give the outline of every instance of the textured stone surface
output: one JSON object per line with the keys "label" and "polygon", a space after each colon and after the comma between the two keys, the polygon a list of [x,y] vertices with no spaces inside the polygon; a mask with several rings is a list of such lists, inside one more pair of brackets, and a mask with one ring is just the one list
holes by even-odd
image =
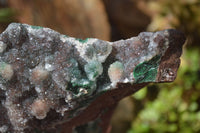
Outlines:
{"label": "textured stone surface", "polygon": [[63,132],[79,131],[80,125],[88,124],[88,128],[97,124],[97,132],[104,132],[109,131],[108,125],[112,112],[119,100],[126,96],[131,94],[151,82],[170,82],[175,79],[177,70],[179,66],[182,46],[185,40],[184,36],[181,32],[174,30],[166,30],[153,33],[149,32],[144,32],[135,37],[126,40],[122,40],[114,42],[109,42],[93,38],[89,38],[84,40],[73,38],[59,33],[48,28],[44,28],[37,26],[31,26],[24,24],[11,23],[8,27],[0,36],[0,50],[1,54],[0,63],[0,98],[1,102],[0,107],[0,130],[7,132],[39,132],[43,131],[50,132]]}

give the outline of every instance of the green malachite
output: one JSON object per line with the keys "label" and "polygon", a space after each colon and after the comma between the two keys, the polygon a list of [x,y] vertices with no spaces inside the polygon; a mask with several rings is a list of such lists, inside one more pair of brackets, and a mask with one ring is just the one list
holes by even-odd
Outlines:
{"label": "green malachite", "polygon": [[68,69],[71,71],[69,71],[71,75],[70,74],[71,80],[71,82],[70,80],[72,86],[71,87],[73,88],[66,88],[76,93],[78,93],[77,90],[79,87],[83,87],[83,88],[87,89],[88,92],[92,92],[96,85],[96,79],[100,74],[101,76],[102,70],[103,72],[102,67],[101,63],[100,63],[96,61],[91,61],[90,63],[86,64],[84,70],[85,70],[85,74],[80,72],[82,71],[79,68],[78,63],[75,59],[71,59],[70,61],[71,67]]}
{"label": "green malachite", "polygon": [[155,56],[151,59],[148,61],[143,62],[136,66],[133,72],[134,77],[135,79],[135,83],[150,82],[152,82],[156,80],[158,66],[159,66],[161,56],[160,55],[156,55],[158,56]]}
{"label": "green malachite", "polygon": [[31,26],[32,29],[40,29],[44,27],[38,26]]}
{"label": "green malachite", "polygon": [[82,43],[86,43],[87,42],[89,38],[83,39],[85,40],[77,38],[75,39]]}
{"label": "green malachite", "polygon": [[81,87],[89,89],[92,89],[92,85],[93,87],[95,83],[94,81],[91,81],[87,79],[78,79],[80,80],[72,81],[72,86],[75,87]]}

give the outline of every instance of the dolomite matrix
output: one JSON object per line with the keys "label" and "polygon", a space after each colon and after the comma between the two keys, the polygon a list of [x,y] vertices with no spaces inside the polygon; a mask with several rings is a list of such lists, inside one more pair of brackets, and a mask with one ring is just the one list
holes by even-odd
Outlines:
{"label": "dolomite matrix", "polygon": [[85,125],[84,131],[80,132],[88,132],[90,125],[96,125],[95,132],[106,132],[108,128],[110,118],[113,110],[120,99],[135,92],[146,85],[150,82],[170,82],[175,79],[177,70],[179,66],[182,46],[185,41],[184,35],[180,32],[176,30],[166,30],[153,33],[151,32],[144,32],[135,37],[126,40],[122,40],[114,42],[109,42],[92,38],[88,38],[84,40],[74,38],[63,35],[51,29],[35,26],[30,26],[25,24],[12,23],[8,27],[0,36],[0,132],[5,133],[9,132],[12,133],[30,133],[46,132],[69,133],[74,131],[79,132],[79,126]]}

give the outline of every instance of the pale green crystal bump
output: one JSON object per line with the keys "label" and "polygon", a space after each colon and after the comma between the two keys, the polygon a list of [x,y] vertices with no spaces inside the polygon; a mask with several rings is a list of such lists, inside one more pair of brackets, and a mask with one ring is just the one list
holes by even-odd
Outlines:
{"label": "pale green crystal bump", "polygon": [[89,80],[94,81],[95,81],[98,76],[102,74],[103,70],[103,67],[101,63],[97,61],[93,60],[95,61],[90,61],[89,63],[84,66],[84,69]]}
{"label": "pale green crystal bump", "polygon": [[106,58],[108,57],[112,50],[112,46],[109,42],[96,39],[92,38],[89,38],[85,40],[78,40],[78,42],[76,46],[76,47],[79,52],[81,57],[88,62],[95,60],[96,60],[102,63],[105,62]]}
{"label": "pale green crystal bump", "polygon": [[[77,93],[78,93],[78,90],[76,89],[77,86],[78,88],[81,87],[89,89],[91,89],[87,91],[90,92],[92,92],[95,87],[96,89],[95,78],[94,80],[87,79],[87,77],[81,73],[81,71],[79,70],[77,61],[75,59],[71,59],[70,62],[71,64],[70,71],[69,71],[71,75],[70,74],[71,80],[72,81],[70,81],[72,85],[72,87],[76,87],[75,88],[68,88],[69,89],[74,92]],[[92,69],[92,66],[90,66],[94,64],[92,63],[90,64],[88,63],[89,68]],[[97,65],[99,65],[98,63]],[[87,75],[87,72],[86,73]]]}

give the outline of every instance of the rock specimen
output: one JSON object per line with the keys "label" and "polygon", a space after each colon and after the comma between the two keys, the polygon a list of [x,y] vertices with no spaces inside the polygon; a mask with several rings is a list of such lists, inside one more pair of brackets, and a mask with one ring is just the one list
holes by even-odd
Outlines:
{"label": "rock specimen", "polygon": [[73,38],[59,33],[48,28],[45,28],[23,24],[12,23],[8,27],[0,36],[0,101],[0,131],[3,132],[58,132],[70,132],[73,130],[78,130],[76,127],[92,121],[98,125],[98,132],[106,132],[110,117],[114,108],[119,100],[126,96],[131,94],[151,82],[169,82],[175,79],[177,70],[179,66],[182,46],[185,40],[184,36],[181,32],[174,30],[166,30],[153,33],[149,32],[140,33],[138,37],[134,37],[126,40],[122,40],[114,42],[108,42],[92,38],[88,38],[84,40]]}

